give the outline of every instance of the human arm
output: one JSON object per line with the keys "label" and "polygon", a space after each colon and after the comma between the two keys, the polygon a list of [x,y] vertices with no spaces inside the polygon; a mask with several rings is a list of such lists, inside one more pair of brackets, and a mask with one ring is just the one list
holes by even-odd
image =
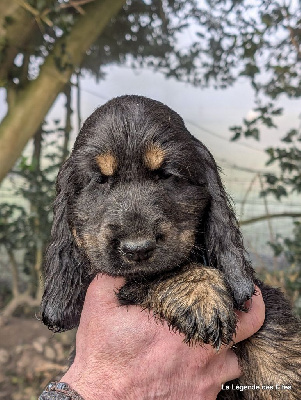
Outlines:
{"label": "human arm", "polygon": [[[121,278],[115,279],[105,276],[97,276],[91,284],[88,290],[76,341],[76,356],[73,364],[61,380],[67,383],[86,400],[118,400],[149,400],[153,399],[164,400],[200,400],[198,399],[211,400],[215,399],[223,383],[238,377],[240,372],[236,356],[229,346],[223,346],[218,352],[208,345],[188,347],[180,334],[172,332],[165,323],[157,322],[149,312],[136,306],[125,307],[119,306],[114,292],[124,283]],[[247,313],[238,312],[238,326],[235,342],[242,341],[257,331],[264,321],[264,305],[260,292],[253,298],[251,310]]]}

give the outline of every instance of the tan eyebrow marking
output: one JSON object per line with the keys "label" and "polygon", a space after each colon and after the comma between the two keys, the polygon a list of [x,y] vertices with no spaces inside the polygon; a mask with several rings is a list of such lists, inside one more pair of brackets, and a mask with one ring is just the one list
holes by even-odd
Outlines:
{"label": "tan eyebrow marking", "polygon": [[103,154],[101,154],[96,157],[96,161],[103,175],[109,176],[113,175],[116,170],[117,166],[117,160],[113,154],[109,152]]}
{"label": "tan eyebrow marking", "polygon": [[164,160],[165,153],[163,149],[158,145],[157,144],[153,144],[148,147],[144,156],[144,160],[147,167],[151,170],[155,170],[159,168],[162,164]]}

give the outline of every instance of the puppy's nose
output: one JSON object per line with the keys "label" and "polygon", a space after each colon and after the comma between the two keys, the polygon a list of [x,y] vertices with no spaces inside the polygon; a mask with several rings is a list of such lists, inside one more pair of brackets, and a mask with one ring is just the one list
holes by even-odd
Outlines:
{"label": "puppy's nose", "polygon": [[145,240],[128,240],[121,242],[120,247],[122,253],[124,257],[130,261],[139,261],[146,260],[151,257],[156,247],[156,242],[152,240],[147,239]]}

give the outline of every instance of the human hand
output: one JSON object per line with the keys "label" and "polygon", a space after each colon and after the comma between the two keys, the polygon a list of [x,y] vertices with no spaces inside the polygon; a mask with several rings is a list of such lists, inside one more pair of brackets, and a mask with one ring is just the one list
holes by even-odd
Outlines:
{"label": "human hand", "polygon": [[[151,313],[136,306],[125,307],[118,304],[115,293],[124,283],[123,279],[98,275],[88,288],[76,341],[76,356],[73,364],[61,380],[67,383],[86,400],[138,400],[187,400],[214,400],[221,389],[222,383],[239,377],[241,373],[236,356],[229,346],[222,346],[218,352],[208,345],[187,346],[180,334],[170,331],[166,323],[154,319]],[[255,333],[263,325],[265,310],[260,290],[258,295],[252,297],[252,308],[248,313],[238,312],[238,324],[235,342],[240,342]]]}

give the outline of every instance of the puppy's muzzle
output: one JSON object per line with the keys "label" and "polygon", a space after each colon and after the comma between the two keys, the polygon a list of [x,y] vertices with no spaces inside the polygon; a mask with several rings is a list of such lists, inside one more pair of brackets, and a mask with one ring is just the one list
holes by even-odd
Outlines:
{"label": "puppy's muzzle", "polygon": [[125,240],[120,243],[120,251],[122,255],[126,260],[126,261],[130,261],[135,262],[144,261],[150,258],[153,254],[156,248],[156,241],[149,239],[138,239],[136,240]]}

